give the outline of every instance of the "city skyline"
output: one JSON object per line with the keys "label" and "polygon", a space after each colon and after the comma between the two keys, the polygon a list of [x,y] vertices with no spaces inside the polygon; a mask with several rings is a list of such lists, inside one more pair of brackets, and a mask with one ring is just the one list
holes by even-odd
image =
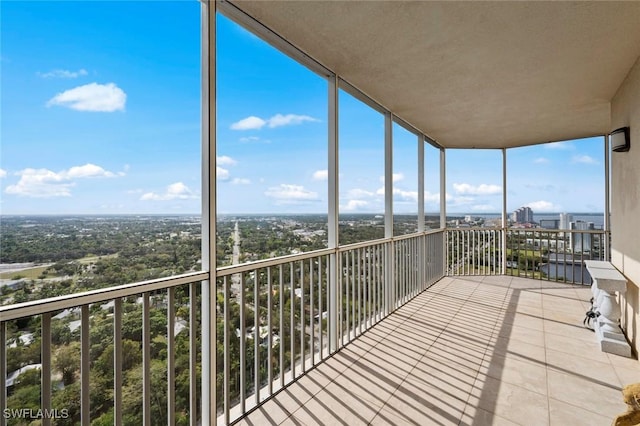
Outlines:
{"label": "city skyline", "polygon": [[[5,214],[198,214],[201,208],[200,65],[200,5],[196,2],[162,2],[152,9],[141,3],[48,3],[6,2],[2,4],[2,86],[3,120],[0,168],[0,213]],[[217,197],[219,214],[327,214],[327,82],[224,17],[218,17]],[[526,205],[536,212],[603,212],[604,206],[603,137],[507,150],[507,212]],[[340,95],[340,214],[384,212],[384,117],[343,91]],[[502,203],[502,154],[500,150],[446,150],[447,213],[499,213]],[[394,213],[413,214],[417,213],[417,149],[416,136],[394,124],[393,173]],[[439,212],[439,152],[427,144],[425,166],[425,212]]]}

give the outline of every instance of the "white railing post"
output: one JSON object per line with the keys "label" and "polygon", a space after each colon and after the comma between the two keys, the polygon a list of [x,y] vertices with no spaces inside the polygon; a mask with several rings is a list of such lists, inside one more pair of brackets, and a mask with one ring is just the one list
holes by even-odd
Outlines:
{"label": "white railing post", "polygon": [[[339,245],[338,225],[339,219],[339,189],[338,116],[338,81],[336,76],[332,75],[328,79],[328,179],[328,248],[336,250]],[[338,309],[342,309],[338,303],[338,283],[341,272],[338,267],[338,255],[336,251],[329,255],[329,275],[327,279],[329,304],[328,308],[328,337],[329,353],[335,352],[338,347]]]}
{"label": "white railing post", "polygon": [[[202,103],[202,165],[201,169],[202,177],[202,269],[210,272],[209,280],[203,281],[201,287],[201,346],[202,350],[201,365],[201,424],[214,424],[217,418],[216,395],[216,354],[217,350],[216,317],[216,174],[211,172],[216,164],[216,19],[216,0],[201,0],[201,41],[202,85],[201,89]],[[196,414],[191,412],[192,418]]]}
{"label": "white railing post", "polygon": [[[390,239],[393,237],[393,147],[392,134],[393,118],[390,112],[384,113],[385,133],[385,176],[384,180],[385,190],[385,238]],[[387,245],[387,249],[385,259],[386,264],[385,267],[386,272],[385,279],[389,301],[387,309],[387,314],[395,310],[397,301],[395,276],[394,272],[395,260],[395,248],[392,240]]]}
{"label": "white railing post", "polygon": [[502,196],[502,209],[501,232],[501,257],[500,261],[501,265],[501,274],[506,275],[507,241],[507,168],[507,155],[506,148],[502,148],[502,157],[503,161],[502,168],[503,179]]}

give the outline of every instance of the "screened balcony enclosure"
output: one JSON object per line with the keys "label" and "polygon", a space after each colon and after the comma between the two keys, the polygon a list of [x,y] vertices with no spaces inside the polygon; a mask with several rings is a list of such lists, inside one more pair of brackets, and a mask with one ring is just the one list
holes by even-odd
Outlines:
{"label": "screened balcony enclosure", "polygon": [[[8,336],[27,320],[38,325],[41,410],[57,410],[52,401],[57,373],[52,338],[60,312],[71,312],[78,317],[80,369],[74,408],[82,425],[90,425],[95,385],[91,350],[97,339],[94,313],[100,311],[112,355],[100,365],[109,365],[112,424],[127,424],[127,410],[135,409],[145,425],[187,423],[191,425],[333,424],[446,425],[535,424],[608,424],[626,409],[620,391],[625,385],[640,381],[638,358],[640,255],[633,244],[640,236],[635,222],[640,175],[633,142],[640,140],[640,2],[571,2],[541,3],[201,1],[202,65],[202,271],[0,307],[0,387],[0,410],[23,408],[9,405]],[[303,162],[314,163],[313,180],[322,182],[322,192],[290,184],[271,185],[265,193],[280,202],[282,192],[294,193],[326,221],[317,231],[321,245],[283,255],[273,248],[267,256],[241,252],[238,220],[221,241],[221,217],[230,211],[222,196],[220,164],[226,160],[221,129],[238,125],[220,121],[220,109],[233,107],[233,65],[219,60],[220,39],[219,26],[231,23],[280,53],[295,64],[264,74],[287,85],[289,71],[303,68],[305,85],[296,96],[318,99],[314,116],[288,117],[318,126],[307,134],[290,136],[311,149],[304,157],[293,148],[279,158],[268,143],[254,149],[263,161],[248,165],[269,172],[268,161],[297,175]],[[602,229],[550,229],[509,227],[509,161],[515,148],[583,138],[601,139],[602,193],[593,203],[604,209]],[[448,155],[461,149],[487,150],[495,154],[500,185],[482,189],[500,197],[499,217],[492,225],[459,227],[449,219]],[[590,304],[592,279],[583,265],[589,260],[608,261],[626,277],[627,291],[618,295],[621,328],[633,350],[631,359],[602,352],[593,332],[582,323]],[[123,368],[133,350],[142,360],[138,375],[140,404],[133,409],[122,392]],[[607,135],[615,128],[631,126],[632,149],[626,158],[611,152]],[[376,212],[366,236],[350,234],[348,214],[364,205]],[[123,344],[124,323],[140,323],[139,349]],[[350,186],[348,174],[359,161],[370,165],[356,179],[374,185],[366,190]],[[358,145],[353,122],[365,120],[368,146]],[[287,117],[277,115],[266,121],[251,115],[252,123],[267,127]],[[176,351],[189,352],[188,363],[176,365]],[[231,195],[254,203],[249,189]],[[177,380],[188,388],[188,395],[176,395]],[[176,338],[177,321],[189,331]],[[57,424],[45,415],[42,425]],[[219,256],[224,243],[230,256]],[[13,423],[0,415],[0,425]]]}

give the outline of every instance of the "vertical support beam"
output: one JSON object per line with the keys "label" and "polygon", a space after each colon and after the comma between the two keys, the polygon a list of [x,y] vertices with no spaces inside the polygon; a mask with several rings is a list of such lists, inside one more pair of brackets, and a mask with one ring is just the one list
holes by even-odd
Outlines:
{"label": "vertical support beam", "polygon": [[440,148],[440,228],[444,230],[445,233],[443,237],[442,253],[443,269],[445,276],[447,273],[447,257],[446,212],[446,153],[444,148]]}
{"label": "vertical support beam", "polygon": [[392,114],[390,112],[386,112],[384,116],[385,132],[385,238],[393,238],[393,173],[393,142],[392,138],[393,120]]}
{"label": "vertical support beam", "polygon": [[610,157],[609,140],[608,135],[604,135],[604,162],[605,184],[605,199],[604,226],[603,241],[600,242],[601,248],[604,247],[604,251],[600,255],[604,254],[603,261],[610,261],[610,205],[610,195],[611,191],[610,184]]}
{"label": "vertical support beam", "polygon": [[[385,213],[384,217],[385,229],[384,238],[393,238],[393,142],[392,138],[393,118],[391,112],[386,112],[384,116],[385,132],[385,177],[384,181],[385,189]],[[386,266],[385,282],[386,292],[388,296],[387,301],[387,314],[395,310],[396,304],[394,264],[395,264],[395,252],[393,240],[387,244],[387,250],[385,258]]]}
{"label": "vertical support beam", "polygon": [[418,232],[424,232],[425,228],[425,214],[424,203],[425,181],[425,141],[423,135],[418,135]]}
{"label": "vertical support beam", "polygon": [[338,79],[334,74],[328,78],[328,248],[335,250],[329,256],[329,274],[327,278],[328,316],[328,353],[334,353],[338,347],[338,286],[339,274],[337,252],[339,241],[339,230],[338,226],[339,214],[339,139],[338,134],[339,94]]}
{"label": "vertical support beam", "polygon": [[216,157],[216,63],[216,1],[202,0],[201,7],[201,41],[202,85],[201,89],[202,103],[202,215],[202,269],[210,272],[210,279],[202,282],[201,301],[201,343],[202,347],[201,386],[201,424],[214,424],[217,418],[216,373],[216,259],[216,177],[215,173]]}
{"label": "vertical support beam", "polygon": [[442,229],[446,228],[446,153],[444,148],[441,148],[440,151],[440,228]]}
{"label": "vertical support beam", "polygon": [[507,241],[507,153],[506,148],[502,148],[502,204],[501,239],[501,257],[500,261],[501,265],[501,275],[506,275],[506,267],[507,249],[506,245]]}
{"label": "vertical support beam", "polygon": [[198,324],[196,300],[197,302],[197,283],[191,283],[189,286],[189,371],[189,412],[190,416],[189,421],[190,426],[196,426],[198,423],[198,419],[196,413],[198,412],[197,401],[197,360],[198,348],[197,346],[198,340],[196,331]]}

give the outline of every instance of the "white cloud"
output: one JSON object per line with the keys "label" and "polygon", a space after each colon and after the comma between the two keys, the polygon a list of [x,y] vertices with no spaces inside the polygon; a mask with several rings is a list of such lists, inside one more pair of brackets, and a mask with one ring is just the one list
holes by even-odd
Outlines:
{"label": "white cloud", "polygon": [[492,212],[494,212],[498,210],[499,209],[497,209],[491,205],[487,204],[479,204],[477,205],[472,205],[471,208],[472,211]]}
{"label": "white cloud", "polygon": [[239,185],[247,185],[251,183],[252,182],[248,179],[244,178],[234,178],[231,182],[232,184]]}
{"label": "white cloud", "polygon": [[535,213],[536,211],[543,212],[550,212],[562,210],[559,206],[555,206],[552,202],[541,200],[525,204],[525,206],[530,207]]}
{"label": "white cloud", "polygon": [[[404,178],[404,177],[403,173],[393,173],[392,176],[392,182],[398,182],[403,180]],[[385,182],[385,176],[383,175],[384,176],[380,176],[379,180],[383,183]]]}
{"label": "white cloud", "polygon": [[85,69],[81,69],[77,71],[73,71],[58,69],[43,73],[38,72],[37,75],[43,78],[65,78],[70,79],[77,78],[81,76],[85,76],[89,74]]}
{"label": "white cloud", "polygon": [[587,155],[577,155],[572,157],[572,163],[588,164],[595,165],[599,164],[598,161],[591,157]]}
{"label": "white cloud", "polygon": [[[407,191],[400,188],[393,186],[393,197],[394,201],[409,201],[418,202],[418,191]],[[377,195],[384,196],[385,194],[385,186],[379,188],[376,192]]]}
{"label": "white cloud", "polygon": [[553,143],[548,143],[543,145],[545,149],[562,150],[572,150],[575,148],[571,143],[567,142],[551,142]]}
{"label": "white cloud", "polygon": [[369,205],[369,202],[364,200],[353,199],[348,201],[346,205],[340,205],[340,209],[345,212],[352,211],[356,211]]}
{"label": "white cloud", "polygon": [[354,199],[364,198],[371,197],[375,195],[374,193],[363,189],[357,188],[356,188],[349,190],[347,193],[347,198]]}
{"label": "white cloud", "polygon": [[228,156],[218,156],[217,158],[216,156],[217,164],[222,165],[236,165],[237,163],[237,161],[232,158]]}
{"label": "white cloud", "polygon": [[328,170],[324,169],[326,170],[318,170],[313,173],[313,180],[324,181],[328,179]]}
{"label": "white cloud", "polygon": [[232,130],[248,130],[261,129],[266,123],[266,121],[258,117],[254,116],[251,116],[246,118],[232,124],[231,127]]}
{"label": "white cloud", "polygon": [[456,193],[463,195],[493,195],[502,193],[502,189],[499,185],[487,184],[481,184],[477,186],[472,185],[465,183],[458,184],[454,182],[453,187]]}
{"label": "white cloud", "polygon": [[47,106],[57,105],[67,107],[79,111],[107,112],[120,111],[124,110],[127,96],[125,92],[113,83],[103,84],[92,83],[74,88],[58,94],[48,101]]}
{"label": "white cloud", "polygon": [[277,114],[269,119],[268,120],[268,127],[272,128],[290,125],[296,125],[300,124],[304,122],[318,122],[319,120],[309,116],[305,115],[301,115],[289,114],[285,115]]}
{"label": "white cloud", "polygon": [[74,180],[86,178],[110,178],[125,175],[122,172],[117,174],[106,170],[99,166],[90,163],[80,166],[75,166],[57,173],[47,169],[38,169],[28,168],[16,173],[21,179],[14,185],[10,185],[4,191],[9,194],[38,198],[67,197],[71,196],[71,189],[75,184]]}
{"label": "white cloud", "polygon": [[218,180],[220,180],[225,181],[229,179],[229,171],[219,166],[216,166],[216,176]]}
{"label": "white cloud", "polygon": [[6,170],[2,169],[0,169],[0,178],[2,178],[6,177],[7,173]]}
{"label": "white cloud", "polygon": [[242,137],[238,140],[241,142],[245,143],[254,142],[258,142],[269,143],[269,141],[262,141],[260,137],[254,136],[251,136],[247,137]]}
{"label": "white cloud", "polygon": [[258,130],[266,126],[270,128],[301,124],[305,122],[318,122],[318,119],[305,115],[288,114],[284,115],[279,113],[266,120],[256,116],[250,116],[231,124],[231,130]]}
{"label": "white cloud", "polygon": [[77,166],[71,167],[68,171],[64,172],[65,177],[70,179],[79,178],[108,177],[114,177],[117,175],[114,173],[106,170],[99,166],[89,163],[82,166]]}
{"label": "white cloud", "polygon": [[534,165],[535,164],[547,164],[550,162],[549,159],[542,157],[540,157],[533,160]]}
{"label": "white cloud", "polygon": [[142,195],[140,199],[145,201],[149,200],[158,201],[166,201],[180,199],[186,199],[197,198],[192,192],[183,182],[177,182],[172,184],[168,185],[165,192],[161,194],[157,194],[153,192],[149,192]]}
{"label": "white cloud", "polygon": [[284,204],[318,200],[318,194],[315,192],[307,190],[301,185],[287,184],[280,184],[279,186],[268,188],[265,192],[265,196],[275,199],[277,203]]}

